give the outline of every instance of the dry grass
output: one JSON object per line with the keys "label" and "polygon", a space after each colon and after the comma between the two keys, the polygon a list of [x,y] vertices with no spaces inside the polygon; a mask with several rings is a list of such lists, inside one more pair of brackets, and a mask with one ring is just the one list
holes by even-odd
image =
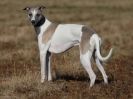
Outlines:
{"label": "dry grass", "polygon": [[[81,0],[62,0],[39,0],[41,1],[33,0],[25,0],[21,1],[17,0],[5,0],[0,3],[0,13],[1,11],[0,20],[0,73],[0,99],[63,99],[129,99],[133,98],[133,82],[132,78],[133,74],[133,64],[132,60],[133,56],[133,28],[132,30],[133,22],[133,0]],[[89,87],[89,79],[87,74],[80,64],[79,59],[79,52],[77,48],[74,48],[68,52],[57,55],[53,55],[52,64],[56,69],[57,75],[57,80],[53,82],[46,82],[43,84],[40,83],[40,65],[39,61],[38,48],[36,40],[36,36],[33,28],[30,23],[26,20],[27,16],[21,9],[28,5],[39,5],[41,4],[46,5],[47,8],[44,12],[47,17],[52,21],[62,23],[76,23],[89,25],[95,29],[103,39],[103,55],[107,53],[111,46],[115,47],[115,51],[111,61],[108,62],[105,67],[110,80],[109,85],[104,85],[102,77],[98,70],[93,65],[96,75],[97,73],[97,80],[95,85],[91,90]]]}

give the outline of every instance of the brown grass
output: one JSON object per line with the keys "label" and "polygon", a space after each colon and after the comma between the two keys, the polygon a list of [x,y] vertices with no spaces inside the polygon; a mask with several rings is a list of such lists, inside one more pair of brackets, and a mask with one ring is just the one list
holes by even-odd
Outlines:
{"label": "brown grass", "polygon": [[[39,0],[41,1],[33,0],[22,0],[24,1],[16,0],[5,0],[0,3],[0,57],[0,99],[129,99],[133,98],[133,82],[132,78],[133,74],[133,63],[132,61],[133,57],[133,28],[132,30],[133,22],[133,0],[70,0]],[[56,67],[57,76],[57,80],[53,82],[46,82],[43,84],[40,83],[40,65],[39,60],[38,49],[35,32],[32,26],[27,20],[27,16],[22,10],[25,6],[30,5],[38,5],[42,4],[48,8],[43,13],[52,21],[60,23],[74,23],[85,24],[90,26],[96,30],[98,34],[102,37],[103,41],[102,53],[105,55],[112,45],[115,49],[112,59],[107,63],[105,63],[105,68],[107,73],[109,77],[109,85],[104,85],[102,77],[100,73],[94,65],[93,67],[97,76],[96,83],[93,88],[89,89],[89,78],[86,72],[82,67],[79,61],[79,51],[77,47],[65,53],[57,55],[53,55],[52,62],[52,66]]]}

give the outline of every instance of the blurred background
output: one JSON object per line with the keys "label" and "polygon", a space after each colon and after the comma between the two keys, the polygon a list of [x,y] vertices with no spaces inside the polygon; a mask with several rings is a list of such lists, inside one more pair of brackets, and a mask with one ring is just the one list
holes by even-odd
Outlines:
{"label": "blurred background", "polygon": [[[133,61],[132,63],[133,55],[133,17],[133,0],[4,0],[0,2],[0,99],[45,99],[43,98],[50,99],[129,99],[133,98],[133,82],[132,78],[133,74]],[[36,36],[34,29],[28,20],[27,15],[22,9],[27,6],[31,6],[34,5],[43,5],[47,7],[44,11],[44,14],[50,21],[58,23],[69,23],[84,24],[89,26],[93,28],[102,38],[103,42],[102,51],[102,56],[106,55],[111,47],[114,47],[113,57],[106,63],[104,67],[109,77],[109,85],[104,85],[101,73],[97,69],[93,62],[93,68],[97,76],[97,81],[93,88],[89,89],[89,78],[86,72],[80,63],[79,58],[79,52],[78,47],[72,49],[65,53],[53,55],[52,62],[52,67],[56,72],[57,80],[53,82],[46,82],[43,84],[40,83],[40,65],[38,48]],[[55,75],[53,72],[53,78]]]}

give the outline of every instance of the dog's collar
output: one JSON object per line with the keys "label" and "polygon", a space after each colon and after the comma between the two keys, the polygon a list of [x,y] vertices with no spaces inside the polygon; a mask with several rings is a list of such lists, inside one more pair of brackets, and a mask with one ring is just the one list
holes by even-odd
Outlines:
{"label": "dog's collar", "polygon": [[37,36],[41,33],[45,32],[47,29],[48,28],[50,27],[48,26],[52,26],[50,25],[54,23],[52,23],[48,20],[47,19],[46,17],[45,19],[45,23],[44,23],[40,26],[38,27],[34,26]]}
{"label": "dog's collar", "polygon": [[46,18],[43,16],[41,20],[35,25],[34,26],[35,30],[37,35],[39,35],[40,31],[40,27],[44,24],[45,24]]}
{"label": "dog's collar", "polygon": [[36,25],[33,26],[35,27],[39,27],[43,25],[45,23],[46,19],[43,15],[42,18]]}

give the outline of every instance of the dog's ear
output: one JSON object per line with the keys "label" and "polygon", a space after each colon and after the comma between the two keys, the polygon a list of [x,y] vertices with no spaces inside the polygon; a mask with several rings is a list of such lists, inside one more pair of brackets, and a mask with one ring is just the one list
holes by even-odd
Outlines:
{"label": "dog's ear", "polygon": [[30,7],[26,7],[22,10],[27,11],[31,10],[30,9]]}
{"label": "dog's ear", "polygon": [[46,8],[45,6],[39,6],[38,9],[42,11],[42,10]]}

